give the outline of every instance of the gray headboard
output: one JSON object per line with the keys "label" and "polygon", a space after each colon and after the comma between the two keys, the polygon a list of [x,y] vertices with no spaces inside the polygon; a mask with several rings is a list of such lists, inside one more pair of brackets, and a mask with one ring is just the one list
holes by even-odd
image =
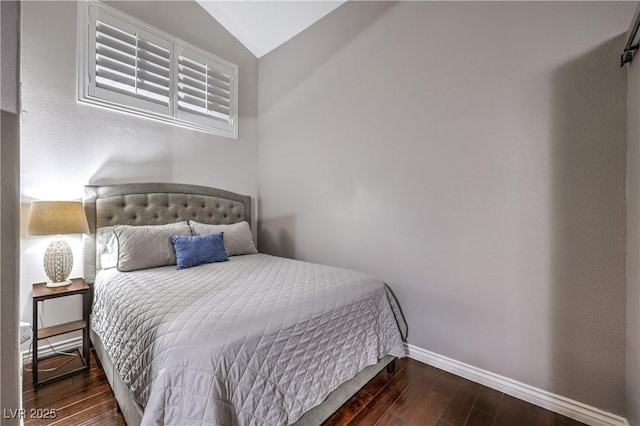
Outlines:
{"label": "gray headboard", "polygon": [[215,188],[184,184],[162,183],[134,183],[102,186],[85,185],[85,193],[83,201],[90,231],[84,238],[84,278],[89,283],[93,283],[97,271],[100,267],[100,260],[96,254],[96,233],[99,228],[116,225],[158,225],[189,220],[210,224],[230,224],[245,221],[251,223],[251,197]]}

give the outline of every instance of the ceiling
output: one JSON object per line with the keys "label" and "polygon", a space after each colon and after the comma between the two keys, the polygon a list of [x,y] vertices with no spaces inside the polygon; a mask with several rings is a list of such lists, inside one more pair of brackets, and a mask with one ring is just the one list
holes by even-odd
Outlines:
{"label": "ceiling", "polygon": [[259,58],[287,41],[341,5],[346,0],[336,1],[231,1],[197,0],[199,4],[256,56]]}

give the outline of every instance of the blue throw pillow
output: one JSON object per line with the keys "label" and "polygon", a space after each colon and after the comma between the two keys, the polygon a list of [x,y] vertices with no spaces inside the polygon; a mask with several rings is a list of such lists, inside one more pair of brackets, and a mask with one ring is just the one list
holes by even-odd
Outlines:
{"label": "blue throw pillow", "polygon": [[211,263],[225,261],[229,260],[225,250],[223,238],[223,232],[200,236],[171,236],[170,239],[174,247],[176,253],[177,269],[183,269],[207,263]]}

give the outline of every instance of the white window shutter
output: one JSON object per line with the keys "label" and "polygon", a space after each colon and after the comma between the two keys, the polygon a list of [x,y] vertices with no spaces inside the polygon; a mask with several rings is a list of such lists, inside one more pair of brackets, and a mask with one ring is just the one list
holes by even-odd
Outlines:
{"label": "white window shutter", "polygon": [[171,84],[170,80],[173,52],[173,46],[171,42],[133,26],[101,10],[93,9],[96,18],[91,21],[93,29],[89,42],[90,46],[90,81],[89,94],[110,101],[149,111],[166,114],[170,114]]}
{"label": "white window shutter", "polygon": [[175,63],[177,67],[176,76],[176,84],[177,106],[176,117],[180,119],[198,123],[204,126],[215,128],[234,134],[237,132],[237,86],[238,70],[236,66],[205,55],[183,46],[177,46]]}
{"label": "white window shutter", "polygon": [[78,87],[79,101],[134,114],[230,138],[238,139],[238,66],[203,51],[104,4],[91,1],[78,2],[79,53],[78,58]]}

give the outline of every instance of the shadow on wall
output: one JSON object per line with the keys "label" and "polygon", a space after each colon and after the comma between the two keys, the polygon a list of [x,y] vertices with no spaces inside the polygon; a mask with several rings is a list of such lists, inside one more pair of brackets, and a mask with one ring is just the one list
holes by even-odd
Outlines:
{"label": "shadow on wall", "polygon": [[553,170],[551,212],[553,239],[552,254],[553,270],[551,295],[552,335],[552,391],[557,393],[616,414],[624,414],[625,325],[625,255],[626,217],[625,191],[626,143],[626,71],[618,67],[618,57],[625,41],[622,34],[555,70],[552,76],[552,136],[551,159]]}
{"label": "shadow on wall", "polygon": [[172,182],[171,177],[173,176],[172,165],[169,157],[160,161],[132,162],[126,160],[112,159],[107,160],[94,174],[89,180],[87,184],[96,185],[103,185],[138,182]]}
{"label": "shadow on wall", "polygon": [[[267,59],[274,58],[277,64],[279,54],[289,58],[290,52],[298,52],[306,50],[307,46],[312,45],[316,47],[312,54],[302,56],[298,55],[295,62],[288,61],[288,78],[273,80],[266,93],[261,85],[259,104],[262,108],[266,106],[272,107],[276,105],[278,100],[286,98],[287,94],[294,92],[303,80],[307,80],[332,57],[336,55],[361,33],[397,3],[393,1],[376,1],[367,3],[366,8],[356,2],[347,2],[339,7],[340,13],[331,16],[331,19],[324,18],[317,22],[309,28],[268,54]],[[261,113],[270,110],[258,108]],[[323,39],[321,44],[316,43],[319,38]],[[279,84],[272,84],[276,80]]]}
{"label": "shadow on wall", "polygon": [[295,215],[286,215],[282,216],[260,220],[258,224],[258,252],[267,254],[294,259],[296,254],[295,247]]}

